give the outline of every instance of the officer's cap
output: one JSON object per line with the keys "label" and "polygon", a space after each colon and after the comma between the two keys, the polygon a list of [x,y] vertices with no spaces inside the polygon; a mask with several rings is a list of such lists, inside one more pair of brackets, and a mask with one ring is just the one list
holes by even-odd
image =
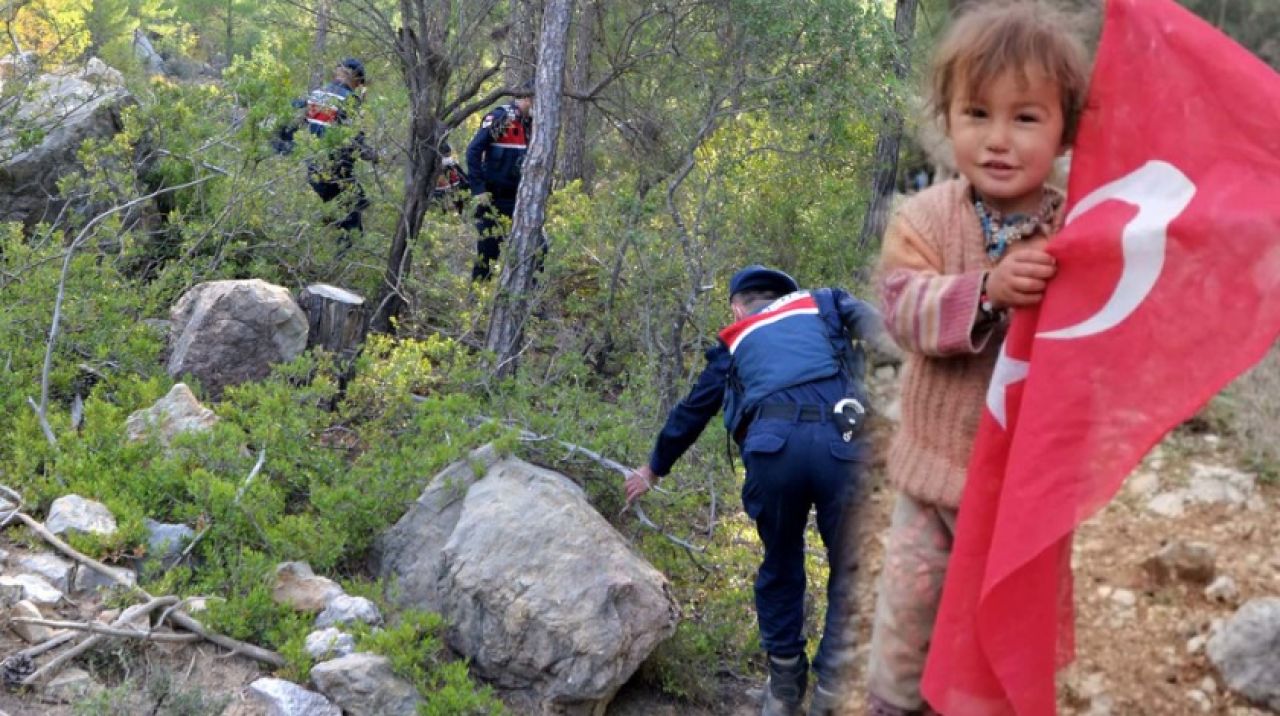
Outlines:
{"label": "officer's cap", "polygon": [[350,70],[355,79],[364,82],[366,78],[364,65],[359,59],[353,58],[346,58],[340,62],[338,66]]}
{"label": "officer's cap", "polygon": [[799,290],[799,285],[790,275],[778,270],[755,264],[746,267],[737,272],[732,278],[729,285],[730,296],[749,291],[766,291],[775,292],[782,296]]}

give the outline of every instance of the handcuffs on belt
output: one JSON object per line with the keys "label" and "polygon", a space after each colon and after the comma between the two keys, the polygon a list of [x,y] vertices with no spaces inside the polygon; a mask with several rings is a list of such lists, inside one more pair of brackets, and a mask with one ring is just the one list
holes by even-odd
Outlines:
{"label": "handcuffs on belt", "polygon": [[855,434],[859,431],[866,416],[866,410],[862,403],[855,398],[849,397],[840,400],[833,406],[834,421],[840,430],[843,441],[851,442]]}

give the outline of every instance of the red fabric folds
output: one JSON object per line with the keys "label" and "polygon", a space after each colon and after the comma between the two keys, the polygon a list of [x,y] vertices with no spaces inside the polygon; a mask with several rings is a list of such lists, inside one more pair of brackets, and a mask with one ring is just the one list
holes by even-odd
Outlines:
{"label": "red fabric folds", "polygon": [[971,461],[952,558],[922,688],[929,702],[945,716],[1040,716],[1056,713],[1054,673],[1074,656],[1070,542],[1075,528],[1108,501],[1147,451],[1232,379],[1262,357],[1280,332],[1280,75],[1170,0],[1109,0],[1090,96],[1073,159],[1066,228],[1049,243],[1060,268],[1040,309],[1017,311],[997,367]]}

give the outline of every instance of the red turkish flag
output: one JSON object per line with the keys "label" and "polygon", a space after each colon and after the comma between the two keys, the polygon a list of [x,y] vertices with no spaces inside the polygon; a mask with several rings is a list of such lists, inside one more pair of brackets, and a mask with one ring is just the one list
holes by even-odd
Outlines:
{"label": "red turkish flag", "polygon": [[1054,671],[1074,656],[1070,557],[1073,530],[1114,495],[1125,477],[1160,438],[1266,353],[1280,331],[1280,75],[1171,0],[1110,0],[1088,103],[1074,154],[1067,226],[1049,244],[1060,268],[1039,310],[1018,310],[996,368],[971,462],[952,556],[923,684],[926,700],[946,716],[1037,716],[1056,713]]}

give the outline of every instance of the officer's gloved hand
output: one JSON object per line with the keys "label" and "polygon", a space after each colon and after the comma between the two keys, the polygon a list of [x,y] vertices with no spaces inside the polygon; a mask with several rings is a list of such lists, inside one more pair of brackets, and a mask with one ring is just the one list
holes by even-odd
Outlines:
{"label": "officer's gloved hand", "polygon": [[490,192],[484,192],[473,196],[473,201],[477,207],[486,207],[490,206],[492,202],[492,198]]}

